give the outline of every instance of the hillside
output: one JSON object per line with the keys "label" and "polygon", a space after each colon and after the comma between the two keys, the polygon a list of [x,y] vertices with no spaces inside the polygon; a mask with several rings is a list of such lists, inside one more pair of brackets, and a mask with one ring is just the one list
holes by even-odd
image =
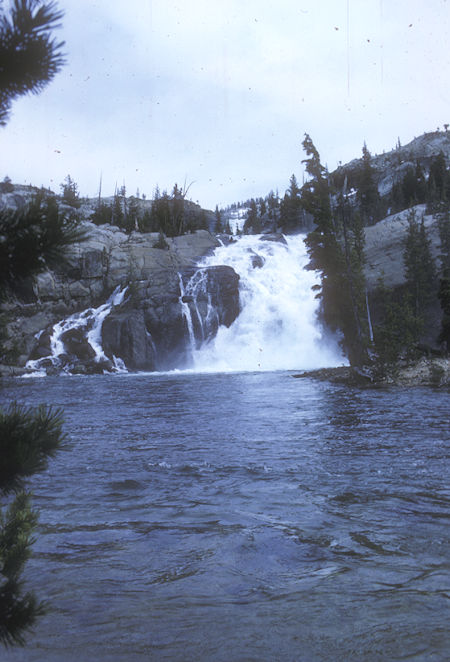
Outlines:
{"label": "hillside", "polygon": [[[45,269],[35,280],[18,283],[1,304],[2,363],[21,368],[27,360],[39,361],[48,355],[52,326],[64,317],[77,315],[82,311],[108,309],[108,323],[104,325],[103,343],[131,369],[167,369],[177,365],[186,350],[187,335],[197,331],[186,327],[186,307],[206,325],[215,320],[207,333],[215,335],[219,324],[230,324],[239,313],[238,277],[232,269],[216,267],[206,274],[200,302],[183,293],[183,283],[188,281],[197,260],[220,243],[211,232],[218,229],[254,233],[271,233],[275,239],[283,232],[307,232],[314,228],[314,215],[308,210],[305,184],[301,189],[293,176],[282,201],[271,192],[267,197],[231,206],[219,216],[185,199],[178,189],[151,200],[125,196],[125,192],[101,199],[83,199],[72,189],[56,197],[60,215],[71,218],[85,233],[85,239],[69,248],[65,265],[58,269]],[[415,345],[422,345],[435,352],[443,349],[441,336],[446,313],[438,296],[444,265],[441,231],[450,193],[450,135],[445,132],[423,134],[407,145],[378,156],[363,155],[329,174],[326,181],[335,226],[339,227],[346,213],[349,224],[360,218],[364,238],[363,289],[360,293],[362,318],[370,312],[376,335],[387,324],[386,305],[404,307],[410,283],[405,265],[405,248],[413,217],[418,228],[422,227],[434,266],[434,275],[415,336]],[[67,356],[65,360],[73,371],[88,372],[114,368],[107,356],[99,362],[79,333],[66,338]],[[14,185],[6,179],[0,185],[0,210],[24,208],[35,195],[53,195],[34,187]],[[336,315],[344,315],[344,325],[350,318],[350,313],[337,300],[333,305],[337,311],[327,317],[326,295],[322,305],[323,321],[339,329],[340,322]],[[409,332],[399,317],[394,332],[399,349]],[[114,291],[124,291],[127,286],[128,295],[121,304],[108,303]],[[46,371],[61,369],[50,361]],[[420,177],[411,180],[411,173],[418,173]],[[339,287],[333,296],[342,297]],[[343,246],[343,234],[336,243]],[[220,234],[221,242],[231,240]],[[255,267],[262,265],[256,258]]]}
{"label": "hillside", "polygon": [[[442,153],[448,168],[450,164],[450,131],[437,131],[423,134],[404,146],[399,145],[388,152],[377,155],[372,155],[371,164],[380,196],[384,197],[392,192],[393,184],[400,182],[409,168],[415,168],[418,163],[428,178],[431,165],[434,159]],[[354,183],[363,164],[363,158],[357,158],[336,169],[330,176],[342,181],[343,176],[347,176]]]}

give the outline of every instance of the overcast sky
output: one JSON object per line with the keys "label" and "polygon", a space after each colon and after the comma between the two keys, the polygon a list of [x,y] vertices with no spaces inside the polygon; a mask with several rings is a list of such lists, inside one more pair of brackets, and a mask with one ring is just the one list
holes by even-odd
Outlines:
{"label": "overcast sky", "polygon": [[450,121],[450,0],[209,0],[58,0],[58,6],[66,12],[57,37],[66,41],[67,64],[43,93],[16,101],[7,128],[0,129],[1,179],[7,174],[14,182],[48,186],[57,192],[67,173],[77,182],[81,195],[96,195],[102,173],[104,195],[110,195],[125,182],[127,194],[144,193],[150,197],[157,183],[161,190],[190,183],[189,197],[208,208],[266,194],[272,189],[283,195],[292,172],[302,181],[303,133],[309,133],[329,170],[360,155],[364,140],[372,154],[390,150],[400,137],[401,144]]}

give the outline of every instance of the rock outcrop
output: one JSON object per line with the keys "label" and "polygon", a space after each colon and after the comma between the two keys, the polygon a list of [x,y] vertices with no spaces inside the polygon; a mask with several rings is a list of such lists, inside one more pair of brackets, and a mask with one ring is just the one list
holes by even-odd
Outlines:
{"label": "rock outcrop", "polygon": [[[30,359],[33,366],[51,372],[63,369],[72,372],[94,372],[115,369],[123,365],[132,370],[170,369],[188,362],[190,344],[197,339],[212,337],[220,324],[230,325],[239,312],[238,277],[230,267],[215,267],[199,271],[198,281],[204,284],[182,302],[182,292],[197,271],[195,263],[220,243],[208,231],[199,230],[194,233],[167,239],[161,248],[158,234],[125,233],[112,226],[97,226],[85,221],[80,223],[86,235],[85,241],[73,245],[68,252],[66,264],[61,271],[46,271],[39,275],[19,300],[12,300],[3,304],[2,308],[8,339],[4,345],[14,357],[14,363],[22,367]],[[113,292],[126,289],[120,303],[111,303],[105,316],[105,303]],[[101,334],[96,340],[104,353],[96,352],[86,337],[93,334],[97,323]],[[71,319],[62,331],[55,332],[54,324],[65,318]],[[58,346],[59,355],[56,360],[55,342]],[[189,333],[192,324],[193,338]],[[104,315],[100,326],[98,321]]]}
{"label": "rock outcrop", "polygon": [[440,248],[440,242],[438,224],[435,217],[426,214],[426,205],[419,205],[415,207],[389,216],[374,225],[365,228],[366,248],[365,246],[366,261],[365,272],[367,284],[369,291],[376,288],[379,280],[382,277],[387,287],[397,287],[405,283],[405,270],[403,256],[408,227],[408,216],[413,210],[419,222],[423,216],[426,230],[431,243],[431,251],[434,258],[438,259]]}

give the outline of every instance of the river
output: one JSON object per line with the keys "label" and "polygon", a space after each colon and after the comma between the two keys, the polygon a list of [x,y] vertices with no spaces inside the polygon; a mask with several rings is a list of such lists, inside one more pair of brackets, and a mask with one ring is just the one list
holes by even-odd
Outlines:
{"label": "river", "polygon": [[[0,387],[0,406],[14,399],[30,407],[43,402],[64,409],[66,440],[46,471],[29,480],[40,518],[32,557],[26,567],[26,581],[49,606],[23,650],[7,651],[6,662],[153,661],[182,662],[367,662],[401,660],[441,661],[448,659],[449,544],[448,539],[450,409],[448,391],[425,389],[360,389],[295,377],[295,371],[345,363],[336,339],[325,334],[317,322],[316,273],[305,268],[308,258],[302,237],[288,237],[284,243],[245,237],[205,258],[202,265],[229,264],[240,274],[241,314],[229,328],[221,327],[213,340],[207,336],[215,313],[211,306],[202,318],[195,302],[205,280],[200,272],[185,286],[191,307],[181,300],[191,345],[187,372],[128,374],[119,369],[117,374],[78,377],[67,375],[4,380]],[[101,324],[113,300],[88,312],[94,321],[96,355],[101,355]],[[87,313],[73,316],[55,328],[54,364],[64,347],[58,342],[58,329],[85,321]]]}
{"label": "river", "polygon": [[325,661],[446,660],[450,649],[448,629],[449,567],[448,535],[450,410],[448,392],[423,389],[359,389],[295,378],[289,370],[238,373],[117,375],[5,380],[0,391],[0,405],[13,398],[27,406],[45,402],[64,409],[67,439],[45,472],[29,480],[40,516],[33,555],[26,568],[26,581],[48,605],[48,613],[39,622],[25,648],[2,652],[2,660],[39,662],[120,661]]}

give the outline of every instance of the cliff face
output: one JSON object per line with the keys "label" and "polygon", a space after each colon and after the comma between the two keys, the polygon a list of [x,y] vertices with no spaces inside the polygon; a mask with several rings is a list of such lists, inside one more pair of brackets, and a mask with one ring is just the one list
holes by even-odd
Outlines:
{"label": "cliff face", "polygon": [[[189,343],[196,341],[190,337],[187,315],[195,316],[197,326],[206,324],[206,311],[200,291],[198,299],[181,301],[183,285],[196,270],[193,265],[219,243],[208,231],[200,230],[194,233],[166,239],[164,248],[158,248],[158,234],[123,233],[117,228],[82,222],[81,227],[86,231],[86,240],[70,247],[64,271],[46,271],[39,275],[20,299],[4,303],[1,307],[8,337],[3,347],[12,357],[15,364],[22,366],[31,358],[36,368],[51,372],[65,369],[75,372],[98,372],[117,368],[113,357],[117,357],[130,369],[167,369],[183,363]],[[239,312],[238,277],[230,267],[205,269],[214,313],[209,329],[197,329],[197,333],[215,333],[219,324],[231,324]],[[100,337],[93,340],[105,348],[103,357],[98,356],[86,336],[95,334],[95,325],[105,311],[102,307],[115,290],[124,292],[122,299],[111,304],[101,326]],[[72,326],[63,330],[57,340],[53,324],[72,316]],[[55,342],[62,342],[64,347],[59,359],[55,359]]]}
{"label": "cliff face", "polygon": [[[408,217],[412,210],[410,209],[389,216],[374,225],[365,228],[366,250],[365,249],[366,259],[365,271],[367,286],[370,292],[376,288],[379,278],[382,276],[387,287],[398,287],[405,283],[403,255],[408,228]],[[418,205],[413,208],[419,221],[424,216],[424,224],[431,243],[432,256],[437,260],[440,250],[440,242],[438,224],[434,216],[426,213],[426,205]]]}

